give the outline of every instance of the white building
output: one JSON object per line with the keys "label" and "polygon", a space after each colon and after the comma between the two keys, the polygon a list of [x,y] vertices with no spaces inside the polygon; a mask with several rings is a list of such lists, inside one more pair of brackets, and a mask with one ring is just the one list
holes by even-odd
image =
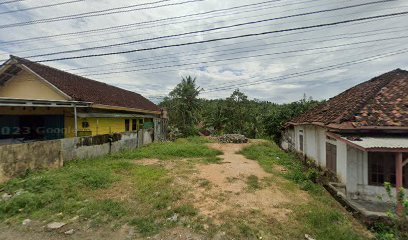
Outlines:
{"label": "white building", "polygon": [[321,166],[335,173],[344,187],[344,191],[348,198],[377,201],[379,196],[386,196],[384,182],[389,182],[399,189],[403,186],[408,189],[408,71],[397,69],[356,86],[329,100],[325,103],[294,119],[288,123],[283,140],[282,146],[302,153],[309,158],[313,159]]}

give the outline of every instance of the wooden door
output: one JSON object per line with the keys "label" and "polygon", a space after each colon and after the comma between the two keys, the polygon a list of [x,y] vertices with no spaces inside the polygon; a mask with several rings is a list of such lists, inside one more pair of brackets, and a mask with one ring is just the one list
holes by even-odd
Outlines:
{"label": "wooden door", "polygon": [[337,161],[337,149],[336,145],[330,143],[326,143],[326,168],[331,171],[331,172],[336,173],[337,167],[336,169]]}

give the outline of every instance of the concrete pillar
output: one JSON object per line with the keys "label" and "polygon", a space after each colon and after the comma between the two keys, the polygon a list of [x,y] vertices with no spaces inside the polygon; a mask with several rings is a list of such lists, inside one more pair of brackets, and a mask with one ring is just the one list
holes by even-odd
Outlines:
{"label": "concrete pillar", "polygon": [[77,108],[75,104],[74,107],[74,125],[75,137],[79,136],[78,135],[78,128],[77,113]]}
{"label": "concrete pillar", "polygon": [[402,152],[398,153],[396,153],[396,187],[397,205],[397,214],[400,215],[401,215],[403,211],[402,200],[401,198],[400,200],[399,193],[400,190],[403,186],[403,159]]}

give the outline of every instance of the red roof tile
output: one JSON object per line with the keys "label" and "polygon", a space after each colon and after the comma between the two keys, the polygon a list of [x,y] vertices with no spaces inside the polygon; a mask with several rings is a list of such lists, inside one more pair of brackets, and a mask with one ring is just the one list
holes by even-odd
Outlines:
{"label": "red roof tile", "polygon": [[389,72],[349,89],[315,108],[294,119],[290,122],[295,124],[316,123],[335,126],[370,127],[408,127],[408,71],[397,69]]}
{"label": "red roof tile", "polygon": [[140,109],[151,111],[160,111],[159,107],[155,104],[137,93],[106,84],[63,71],[44,65],[30,61],[26,59],[15,57],[11,57],[15,59],[20,63],[24,65],[66,94],[74,100],[78,101],[91,102],[95,104],[99,104],[111,106]]}

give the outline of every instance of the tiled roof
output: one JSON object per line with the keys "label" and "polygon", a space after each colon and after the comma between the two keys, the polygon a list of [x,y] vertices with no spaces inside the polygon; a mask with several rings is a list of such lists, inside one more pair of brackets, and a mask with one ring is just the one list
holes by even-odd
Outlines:
{"label": "tiled roof", "polygon": [[349,89],[306,113],[290,121],[292,123],[298,124],[315,123],[333,126],[339,128],[380,127],[408,127],[408,71],[398,69],[389,72]]}
{"label": "tiled roof", "polygon": [[97,104],[119,107],[131,108],[152,111],[160,111],[159,107],[144,97],[137,93],[106,84],[63,71],[25,59],[12,56],[12,58],[17,60],[19,63],[24,65],[40,76],[44,79],[52,84],[74,100],[79,101],[91,102]]}

